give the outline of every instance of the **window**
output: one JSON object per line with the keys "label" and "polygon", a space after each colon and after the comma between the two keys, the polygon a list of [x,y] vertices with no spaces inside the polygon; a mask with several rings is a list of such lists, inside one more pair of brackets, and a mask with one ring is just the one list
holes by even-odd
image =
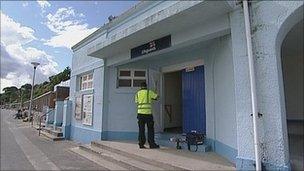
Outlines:
{"label": "window", "polygon": [[146,70],[128,69],[121,69],[123,70],[119,70],[118,75],[118,87],[140,87],[140,86],[142,82],[146,82]]}
{"label": "window", "polygon": [[93,73],[89,73],[91,74],[82,75],[80,78],[80,90],[85,90],[92,89],[93,87]]}

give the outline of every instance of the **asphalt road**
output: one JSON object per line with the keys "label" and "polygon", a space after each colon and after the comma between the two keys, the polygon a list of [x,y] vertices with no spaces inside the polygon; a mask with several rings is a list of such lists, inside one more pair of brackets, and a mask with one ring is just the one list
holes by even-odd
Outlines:
{"label": "asphalt road", "polygon": [[104,170],[105,168],[70,151],[69,149],[77,146],[77,144],[71,141],[62,141],[54,142],[47,139],[43,137],[39,137],[36,129],[30,127],[29,123],[24,123],[20,120],[13,119],[14,111],[5,110],[1,109],[1,170]]}

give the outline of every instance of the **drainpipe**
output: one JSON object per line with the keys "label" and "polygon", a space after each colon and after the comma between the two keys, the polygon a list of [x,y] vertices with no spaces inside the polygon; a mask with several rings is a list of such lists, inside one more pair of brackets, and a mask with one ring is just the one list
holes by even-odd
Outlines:
{"label": "drainpipe", "polygon": [[251,29],[249,17],[249,11],[248,4],[247,0],[243,0],[243,5],[245,24],[246,37],[247,45],[247,51],[248,55],[250,80],[251,92],[251,98],[253,117],[253,124],[254,142],[255,158],[256,166],[256,170],[259,171],[261,170],[261,162],[259,148],[258,132],[257,128],[258,114],[257,100],[256,89],[256,83],[255,76],[254,63],[252,49]]}

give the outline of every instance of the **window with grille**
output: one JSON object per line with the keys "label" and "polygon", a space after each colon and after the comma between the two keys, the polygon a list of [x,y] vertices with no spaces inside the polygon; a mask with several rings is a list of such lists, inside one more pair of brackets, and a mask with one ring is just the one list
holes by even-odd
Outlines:
{"label": "window with grille", "polygon": [[82,75],[80,78],[80,90],[86,90],[93,89],[93,73],[89,73],[89,74]]}
{"label": "window with grille", "polygon": [[140,86],[142,82],[146,82],[147,77],[146,70],[130,69],[122,69],[118,71],[118,76],[117,87],[140,87]]}

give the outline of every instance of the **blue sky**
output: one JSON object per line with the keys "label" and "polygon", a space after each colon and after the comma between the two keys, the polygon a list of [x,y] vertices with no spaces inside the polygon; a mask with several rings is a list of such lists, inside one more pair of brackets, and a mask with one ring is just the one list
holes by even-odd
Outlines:
{"label": "blue sky", "polygon": [[61,71],[66,67],[71,65],[72,57],[72,53],[70,47],[88,35],[107,22],[109,15],[117,16],[135,5],[139,1],[1,1],[1,91],[4,87],[13,85],[18,87],[25,83],[30,83],[32,75],[32,68],[29,63],[32,61],[38,61],[42,64],[37,71],[37,82],[44,82],[49,76]]}

